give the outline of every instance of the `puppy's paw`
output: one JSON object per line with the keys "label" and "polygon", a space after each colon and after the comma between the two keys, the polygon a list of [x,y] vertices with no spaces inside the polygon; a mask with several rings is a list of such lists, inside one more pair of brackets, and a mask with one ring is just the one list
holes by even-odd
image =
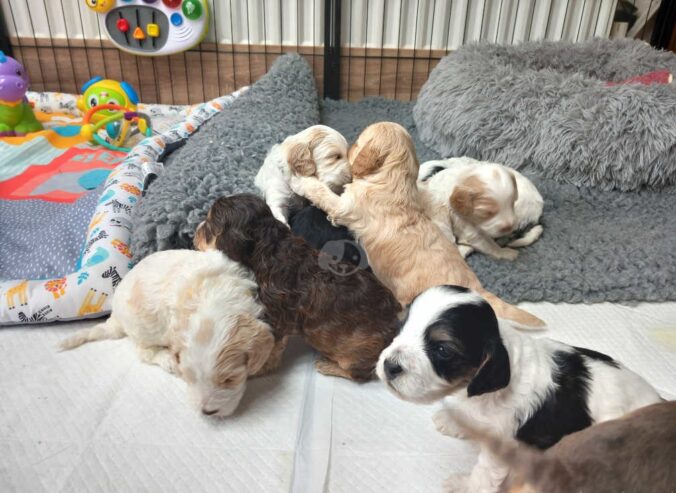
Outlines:
{"label": "puppy's paw", "polygon": [[446,436],[462,439],[466,438],[465,436],[452,419],[450,413],[445,409],[441,409],[434,414],[432,418],[434,424],[438,432]]}
{"label": "puppy's paw", "polygon": [[318,180],[315,178],[302,176],[292,175],[289,182],[289,185],[292,191],[298,195],[305,197],[308,189]]}
{"label": "puppy's paw", "polygon": [[501,248],[498,254],[498,258],[503,260],[507,260],[511,261],[515,260],[518,257],[519,251],[514,249],[505,247],[506,248]]}
{"label": "puppy's paw", "polygon": [[466,258],[473,252],[473,248],[471,246],[465,245],[458,245],[458,250],[462,257]]}
{"label": "puppy's paw", "polygon": [[463,474],[451,474],[443,483],[442,491],[445,493],[463,493],[467,492],[468,482],[468,476]]}

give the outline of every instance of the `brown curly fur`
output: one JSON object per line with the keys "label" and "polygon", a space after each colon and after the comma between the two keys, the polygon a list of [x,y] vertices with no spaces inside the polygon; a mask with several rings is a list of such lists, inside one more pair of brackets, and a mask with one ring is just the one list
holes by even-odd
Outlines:
{"label": "brown curly fur", "polygon": [[259,197],[248,193],[219,198],[213,205],[206,220],[196,233],[195,246],[204,249],[214,246],[232,259],[252,269],[259,287],[259,297],[266,310],[266,320],[273,328],[278,338],[298,333],[323,356],[316,367],[324,373],[359,380],[370,379],[380,352],[388,346],[399,330],[398,314],[402,308],[392,294],[369,272],[358,270],[349,276],[341,276],[320,266],[317,252],[301,238],[295,237],[285,225],[275,219],[266,203]]}

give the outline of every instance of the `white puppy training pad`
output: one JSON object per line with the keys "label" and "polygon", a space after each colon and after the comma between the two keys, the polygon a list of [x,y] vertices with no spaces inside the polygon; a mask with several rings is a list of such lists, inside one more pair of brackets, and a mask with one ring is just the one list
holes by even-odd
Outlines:
{"label": "white puppy training pad", "polygon": [[[281,368],[274,374],[251,381],[236,415],[219,421],[204,417],[189,404],[184,383],[157,367],[141,364],[129,340],[94,342],[69,352],[57,353],[57,344],[74,330],[93,324],[92,320],[67,324],[0,329],[0,492],[138,492],[142,491],[219,492],[419,492],[440,491],[442,481],[453,472],[469,472],[476,459],[476,448],[467,442],[438,435],[430,419],[437,406],[419,406],[398,400],[376,381],[362,385],[317,374],[313,367],[314,355],[297,339],[290,344]],[[549,330],[537,334],[608,353],[646,378],[668,399],[676,398],[676,302],[630,306],[608,304],[586,305],[523,304],[549,323]]]}

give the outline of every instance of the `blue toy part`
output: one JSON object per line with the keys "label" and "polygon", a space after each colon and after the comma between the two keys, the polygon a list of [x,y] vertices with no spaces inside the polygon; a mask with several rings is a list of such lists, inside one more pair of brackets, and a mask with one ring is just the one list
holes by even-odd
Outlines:
{"label": "blue toy part", "polygon": [[0,50],[0,63],[5,63],[7,60],[7,58],[3,51]]}
{"label": "blue toy part", "polygon": [[103,80],[105,79],[101,76],[95,76],[87,82],[82,86],[81,91],[82,93],[86,92],[86,90],[94,84]]}
{"label": "blue toy part", "polygon": [[136,105],[139,101],[138,95],[131,85],[125,81],[121,81],[120,84],[121,87],[129,98],[132,104]]}
{"label": "blue toy part", "polygon": [[120,130],[120,122],[116,121],[112,122],[111,122],[106,125],[106,131],[108,135],[111,139],[115,139],[119,136]]}

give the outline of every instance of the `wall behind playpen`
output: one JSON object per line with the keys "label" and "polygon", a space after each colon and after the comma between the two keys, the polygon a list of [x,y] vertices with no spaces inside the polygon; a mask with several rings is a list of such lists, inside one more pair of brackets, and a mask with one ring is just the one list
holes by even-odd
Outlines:
{"label": "wall behind playpen", "polygon": [[300,52],[312,67],[320,90],[324,88],[325,60],[328,67],[326,87],[340,92],[329,93],[350,100],[377,95],[406,100],[413,99],[439,59],[450,51],[473,41],[512,43],[538,39],[579,41],[609,34],[617,0],[210,0],[211,22],[209,34],[200,45],[182,54],[158,57],[138,57],[119,51],[107,40],[101,21],[81,0],[2,0],[6,36],[14,55],[23,61],[29,72],[34,90],[79,92],[81,85],[95,75],[126,80],[137,88],[142,101],[183,104],[203,101],[251,83],[263,75],[280,53]]}

